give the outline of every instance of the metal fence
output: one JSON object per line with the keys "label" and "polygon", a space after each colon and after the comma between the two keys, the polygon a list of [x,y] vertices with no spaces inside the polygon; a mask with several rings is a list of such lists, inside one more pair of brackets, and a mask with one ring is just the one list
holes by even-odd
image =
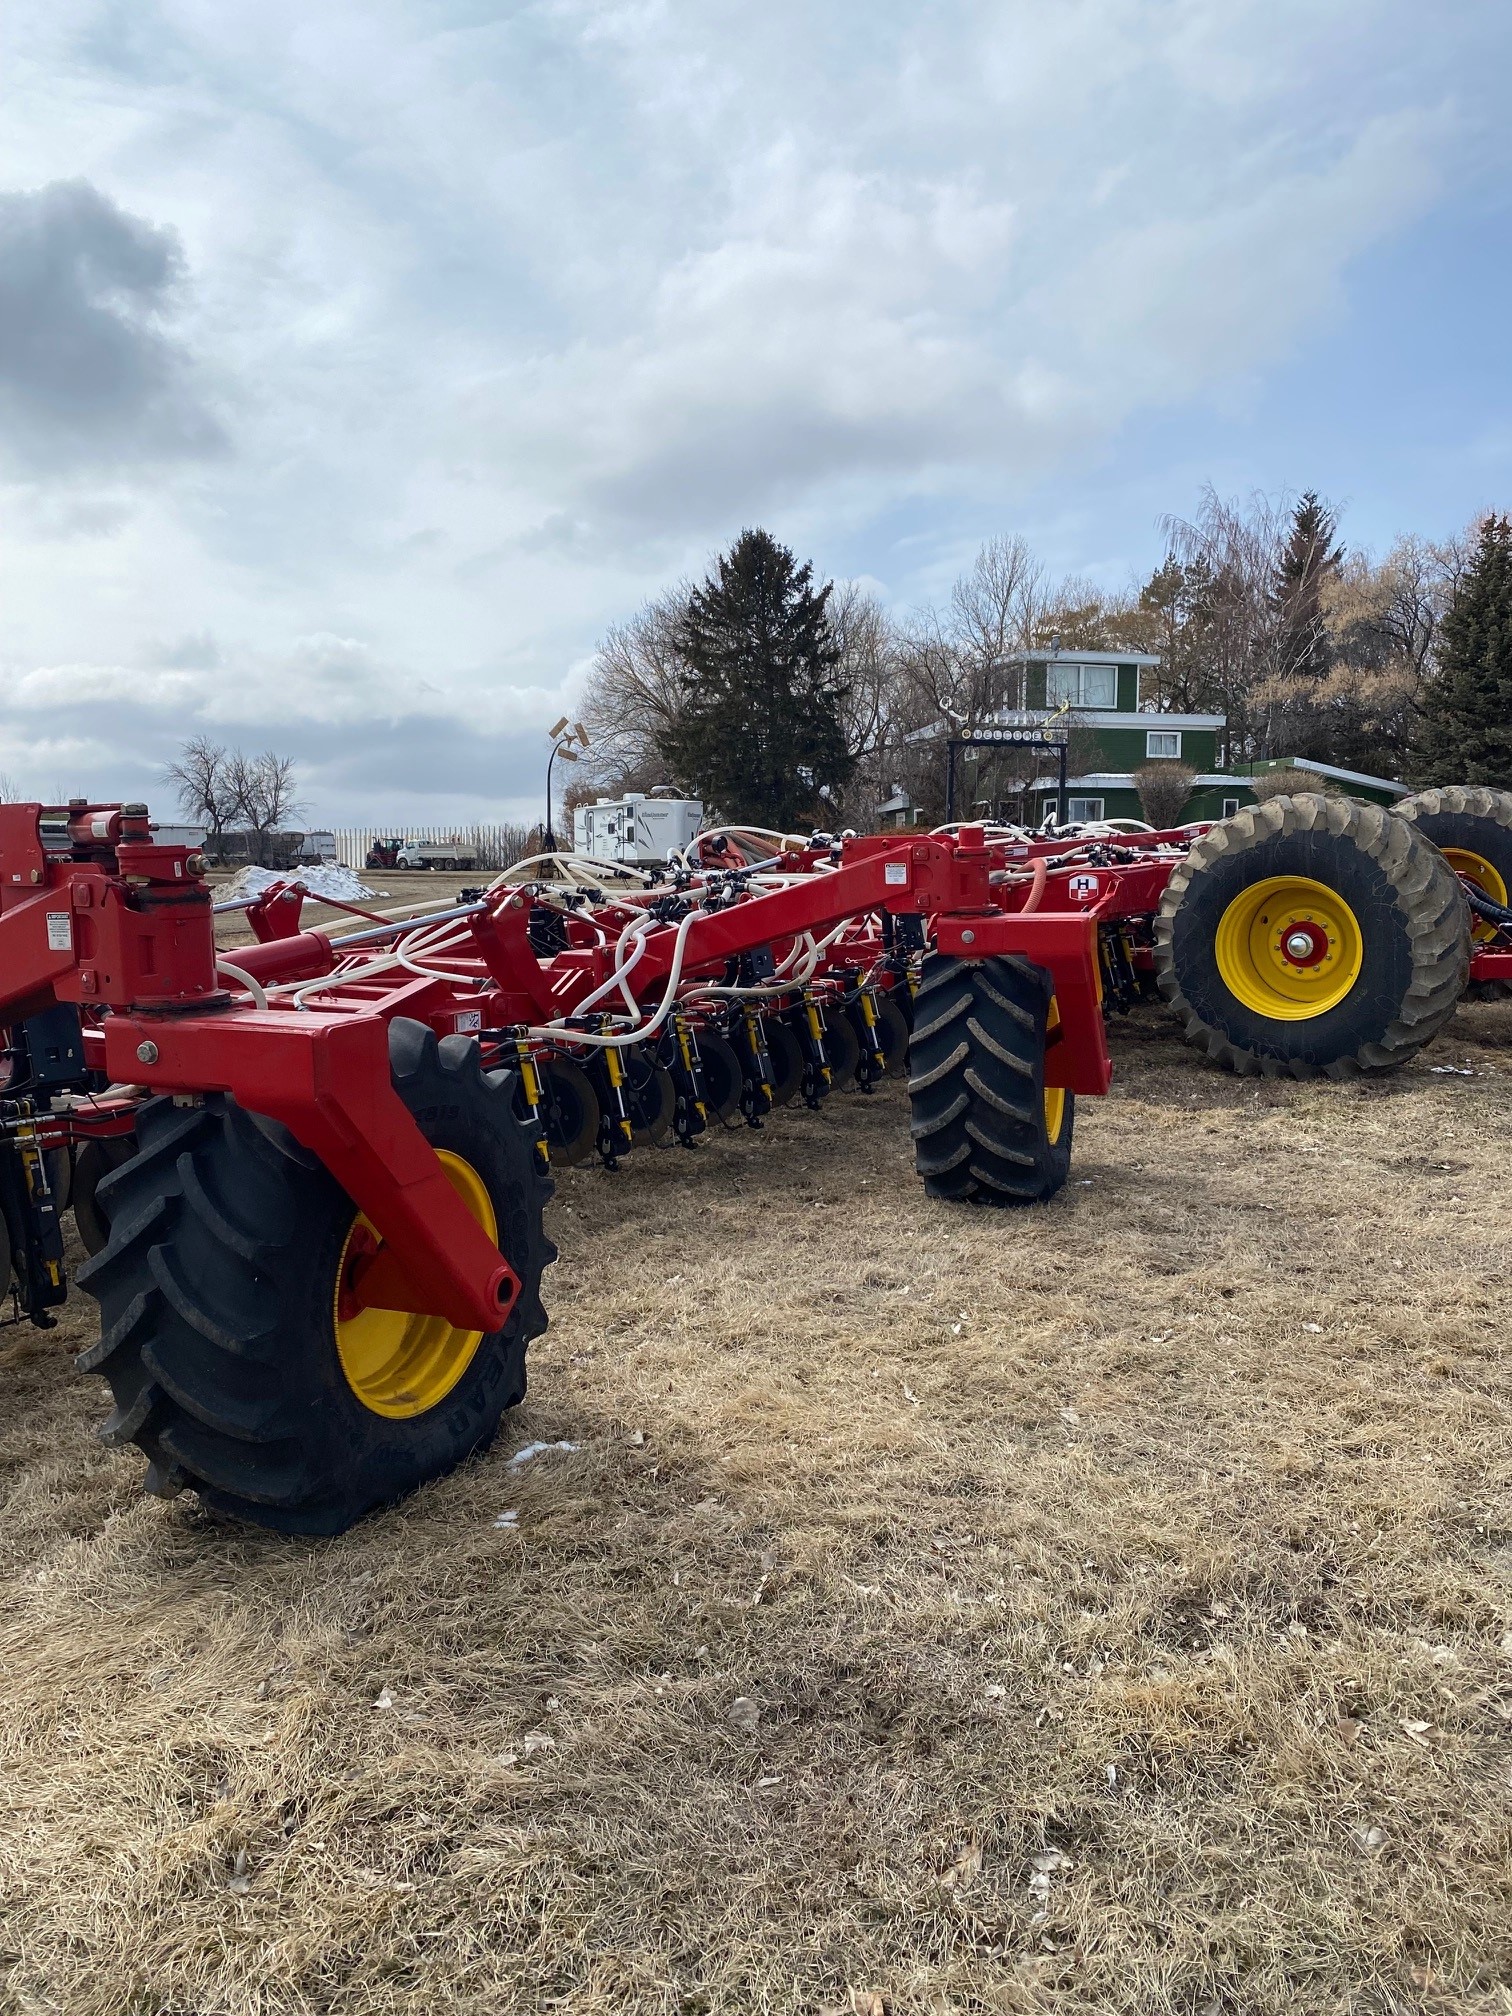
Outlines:
{"label": "metal fence", "polygon": [[397,823],[368,829],[337,829],[335,836],[339,861],[359,871],[365,869],[368,855],[376,841],[398,838],[411,842],[465,847],[473,853],[477,868],[498,872],[528,854],[539,841],[539,832],[522,824],[477,824],[446,827],[410,827]]}

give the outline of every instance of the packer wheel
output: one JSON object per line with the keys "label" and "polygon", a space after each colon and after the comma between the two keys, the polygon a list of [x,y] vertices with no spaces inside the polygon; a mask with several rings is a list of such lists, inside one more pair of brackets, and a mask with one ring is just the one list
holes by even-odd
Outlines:
{"label": "packer wheel", "polygon": [[600,1122],[600,1102],[588,1073],[575,1060],[563,1055],[550,1055],[540,1062],[543,1126],[551,1162],[564,1166],[577,1166],[594,1155]]}
{"label": "packer wheel", "polygon": [[934,952],[927,957],[917,996],[909,1059],[909,1093],[916,1166],[930,1196],[998,1205],[1044,1202],[1064,1185],[1069,1171],[1074,1123],[1074,1094],[1044,1085],[1046,1039],[1057,1018],[1049,973],[1016,956],[967,961]]}
{"label": "packer wheel", "polygon": [[788,1105],[798,1092],[802,1083],[804,1064],[803,1052],[798,1038],[786,1021],[771,1013],[763,1018],[767,1051],[773,1073],[772,1103],[774,1108]]}
{"label": "packer wheel", "polygon": [[697,1029],[697,1043],[705,1097],[710,1118],[725,1125],[739,1117],[744,1076],[741,1060],[733,1045],[719,1030],[704,1024]]}
{"label": "packer wheel", "polygon": [[135,1443],[148,1458],[147,1488],[164,1496],[188,1486],[213,1507],[288,1533],[333,1534],[487,1446],[504,1411],[524,1397],[526,1345],[546,1327],[539,1293],[543,1269],[555,1256],[541,1221],[551,1182],[538,1172],[531,1126],[514,1115],[512,1073],[480,1071],[476,1043],[399,1019],[389,1026],[392,1081],[473,1214],[491,1233],[523,1284],[506,1325],[491,1335],[457,1329],[444,1317],[343,1305],[343,1286],[354,1245],[375,1235],[333,1177],[284,1130],[215,1093],[193,1108],[156,1098],[140,1111],[137,1154],[99,1184],[109,1241],[77,1277],[101,1305],[101,1338],[77,1362],[108,1380],[116,1405],[101,1434],[111,1444]]}
{"label": "packer wheel", "polygon": [[1372,803],[1300,793],[1243,810],[1209,829],[1169,880],[1156,924],[1155,964],[1160,990],[1183,1018],[1187,1040],[1239,1074],[1345,1077],[1400,1065],[1435,1035],[1452,1014],[1465,985],[1469,952],[1468,913],[1458,880],[1413,825]]}

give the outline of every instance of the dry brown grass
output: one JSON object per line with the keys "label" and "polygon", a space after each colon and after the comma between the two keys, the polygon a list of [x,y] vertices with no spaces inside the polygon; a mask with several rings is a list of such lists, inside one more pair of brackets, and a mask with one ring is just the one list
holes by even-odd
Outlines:
{"label": "dry brown grass", "polygon": [[[1512,1005],[1475,1007],[1398,1080],[1359,1088],[1245,1084],[1205,1070],[1154,1012],[1119,1033],[1116,1096],[1082,1109],[1075,1184],[1048,1210],[1004,1218],[929,1204],[912,1179],[899,1092],[561,1183],[553,1329],[535,1355],[531,1400],[490,1457],[336,1543],[282,1541],[138,1497],[138,1460],[92,1443],[102,1393],[67,1367],[85,1309],[54,1339],[7,1332],[0,1670],[0,2003],[14,2012],[203,2016],[274,2012],[737,2011],[1504,2012],[1512,2008],[1512,1508],[1505,1168],[1512,1129]],[[509,1452],[531,1437],[580,1443],[511,1470]]]}

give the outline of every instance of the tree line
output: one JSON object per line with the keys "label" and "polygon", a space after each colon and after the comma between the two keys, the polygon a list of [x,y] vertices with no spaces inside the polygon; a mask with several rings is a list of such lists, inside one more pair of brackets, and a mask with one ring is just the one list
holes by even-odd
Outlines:
{"label": "tree line", "polygon": [[1284,755],[1420,784],[1451,781],[1512,786],[1512,520],[1496,513],[1447,542],[1402,536],[1381,559],[1342,544],[1336,511],[1311,490],[1292,501],[1224,499],[1208,488],[1191,518],[1163,521],[1164,556],[1149,577],[1112,593],[1076,576],[1055,578],[1019,536],[989,540],[940,605],[899,618],[860,583],[824,583],[766,530],[745,530],[701,582],[679,581],[604,636],[590,674],[582,710],[593,736],[593,764],[574,796],[671,786],[701,797],[727,819],[774,825],[874,825],[876,809],[896,788],[935,812],[943,806],[943,753],[937,723],[963,734],[1026,701],[1015,655],[1044,649],[1135,652],[1159,657],[1141,700],[1159,711],[1220,714],[1227,722],[1226,764]]}

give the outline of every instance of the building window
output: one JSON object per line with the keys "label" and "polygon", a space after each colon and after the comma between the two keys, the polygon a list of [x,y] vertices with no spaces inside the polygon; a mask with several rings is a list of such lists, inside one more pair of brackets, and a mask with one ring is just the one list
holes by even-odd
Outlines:
{"label": "building window", "polygon": [[1228,818],[1234,816],[1240,808],[1240,800],[1235,797],[1222,799],[1222,818]]}
{"label": "building window", "polygon": [[1067,805],[1069,822],[1075,824],[1103,821],[1105,800],[1101,797],[1068,797]]}
{"label": "building window", "polygon": [[1046,700],[1050,707],[1065,705],[1078,708],[1113,709],[1117,704],[1117,668],[1113,666],[1052,662],[1046,667]]}
{"label": "building window", "polygon": [[1180,731],[1148,731],[1146,739],[1146,759],[1179,759],[1182,752],[1182,735]]}
{"label": "building window", "polygon": [[1058,800],[1054,798],[1048,798],[1043,802],[1042,813],[1042,824],[1058,823],[1059,817],[1059,809]]}

